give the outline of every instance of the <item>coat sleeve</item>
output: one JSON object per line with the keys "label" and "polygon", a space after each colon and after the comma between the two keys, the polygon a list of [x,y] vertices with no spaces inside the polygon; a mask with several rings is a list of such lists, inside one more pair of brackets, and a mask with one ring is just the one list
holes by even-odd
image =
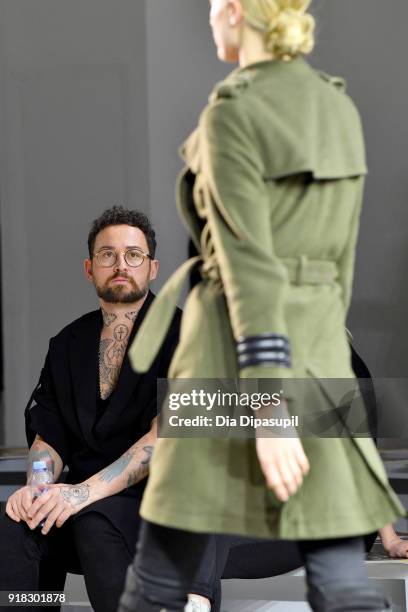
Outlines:
{"label": "coat sleeve", "polygon": [[338,262],[339,276],[339,281],[342,288],[343,299],[346,315],[350,306],[354,276],[355,258],[362,206],[365,181],[365,177],[362,176],[355,179],[358,183],[357,186],[357,193],[355,205],[355,209],[350,229],[349,239],[345,248]]}
{"label": "coat sleeve", "polygon": [[32,394],[25,410],[25,416],[26,434],[28,446],[31,446],[37,434],[58,453],[64,465],[67,463],[68,455],[68,447],[66,433],[62,417],[60,413],[50,362],[50,352],[49,350],[37,385]]}
{"label": "coat sleeve", "polygon": [[202,184],[206,194],[208,219],[214,244],[215,254],[226,297],[233,333],[235,337],[240,376],[244,378],[288,378],[292,376],[290,346],[285,318],[285,301],[289,281],[287,270],[275,252],[269,198],[261,155],[255,146],[249,118],[243,112],[237,98],[219,100],[207,108],[200,119],[200,142],[202,158]]}

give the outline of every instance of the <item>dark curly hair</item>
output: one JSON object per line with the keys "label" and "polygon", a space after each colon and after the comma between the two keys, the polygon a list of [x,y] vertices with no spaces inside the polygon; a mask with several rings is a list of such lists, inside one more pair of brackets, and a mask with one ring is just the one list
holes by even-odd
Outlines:
{"label": "dark curly hair", "polygon": [[156,250],[156,243],[155,232],[147,216],[140,211],[126,209],[121,206],[114,206],[102,212],[102,215],[93,221],[88,236],[88,249],[90,258],[92,258],[96,237],[98,233],[107,227],[117,225],[128,225],[139,229],[145,234],[149,253],[154,259]]}

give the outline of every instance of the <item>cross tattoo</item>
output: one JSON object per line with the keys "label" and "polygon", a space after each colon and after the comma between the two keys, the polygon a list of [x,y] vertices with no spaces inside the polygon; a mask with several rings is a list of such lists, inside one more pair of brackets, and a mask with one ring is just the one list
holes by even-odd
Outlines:
{"label": "cross tattoo", "polygon": [[125,339],[128,333],[128,328],[124,325],[119,325],[115,327],[114,331],[114,335],[117,340],[121,340]]}

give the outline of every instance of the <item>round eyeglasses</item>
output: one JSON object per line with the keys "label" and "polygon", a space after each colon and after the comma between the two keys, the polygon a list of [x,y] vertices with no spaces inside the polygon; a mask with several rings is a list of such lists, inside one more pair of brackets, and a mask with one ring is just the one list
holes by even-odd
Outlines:
{"label": "round eyeglasses", "polygon": [[[138,267],[142,265],[145,259],[154,259],[149,253],[145,253],[136,248],[129,248],[123,252],[125,261],[130,267]],[[118,251],[111,249],[102,249],[93,255],[99,266],[108,268],[109,267],[113,267],[116,263],[118,259]]]}

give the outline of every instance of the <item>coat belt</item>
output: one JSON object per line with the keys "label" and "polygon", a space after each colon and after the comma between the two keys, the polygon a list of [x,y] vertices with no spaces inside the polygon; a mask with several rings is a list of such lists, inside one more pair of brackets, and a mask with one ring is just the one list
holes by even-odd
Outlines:
{"label": "coat belt", "polygon": [[294,284],[302,285],[305,284],[322,284],[334,282],[338,277],[338,269],[336,264],[334,261],[324,260],[312,260],[303,255],[296,258],[282,258],[282,262],[288,270],[289,281]]}
{"label": "coat belt", "polygon": [[[150,307],[137,334],[129,351],[129,357],[133,367],[137,371],[143,373],[149,370],[166,336],[179,301],[185,282],[196,265],[203,262],[201,255],[190,259],[180,266],[165,284],[159,294]],[[284,258],[280,260],[288,270],[289,282],[300,285],[307,284],[323,284],[333,282],[338,276],[338,270],[335,262],[322,260],[311,260],[304,256],[296,258]]]}

